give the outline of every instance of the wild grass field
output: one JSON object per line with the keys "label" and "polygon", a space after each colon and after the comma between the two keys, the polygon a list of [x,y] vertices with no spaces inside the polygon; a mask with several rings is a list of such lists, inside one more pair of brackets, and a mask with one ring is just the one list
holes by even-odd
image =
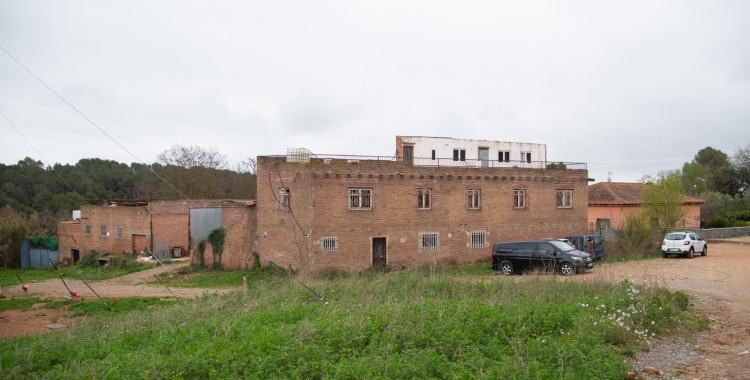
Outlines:
{"label": "wild grass field", "polygon": [[565,281],[555,276],[475,277],[450,273],[432,276],[423,272],[367,273],[305,280],[314,289],[324,297],[320,300],[287,276],[257,276],[250,279],[246,295],[240,290],[222,295],[209,295],[189,300],[156,304],[123,312],[110,312],[100,302],[88,320],[70,327],[44,334],[6,339],[0,342],[0,375],[4,378],[298,378],[414,378],[619,379],[628,369],[625,358],[677,326],[704,327],[705,321],[688,313],[688,299],[685,294],[647,285],[635,285],[627,281],[617,284]]}

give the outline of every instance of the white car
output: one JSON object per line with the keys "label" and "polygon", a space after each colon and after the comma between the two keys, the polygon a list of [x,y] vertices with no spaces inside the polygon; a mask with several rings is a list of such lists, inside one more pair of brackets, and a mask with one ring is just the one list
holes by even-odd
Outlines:
{"label": "white car", "polygon": [[698,235],[692,232],[669,232],[666,236],[662,243],[661,249],[663,258],[665,258],[672,254],[683,255],[692,258],[697,251],[703,256],[707,256],[707,243]]}

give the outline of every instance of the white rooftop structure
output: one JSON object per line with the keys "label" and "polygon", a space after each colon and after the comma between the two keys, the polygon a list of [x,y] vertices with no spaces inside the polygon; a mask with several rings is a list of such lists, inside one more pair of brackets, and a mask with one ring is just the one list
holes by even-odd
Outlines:
{"label": "white rooftop structure", "polygon": [[467,166],[513,166],[524,167],[534,163],[546,162],[547,158],[546,149],[546,144],[499,141],[463,139],[444,137],[412,136],[396,136],[396,149],[398,157],[403,157],[404,161],[411,162],[415,165],[431,165],[430,161],[450,160],[460,162],[465,162]]}

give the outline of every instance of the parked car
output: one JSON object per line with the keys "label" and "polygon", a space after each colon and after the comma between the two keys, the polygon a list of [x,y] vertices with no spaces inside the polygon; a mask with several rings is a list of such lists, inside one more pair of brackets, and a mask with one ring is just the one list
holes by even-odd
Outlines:
{"label": "parked car", "polygon": [[593,268],[593,261],[587,253],[577,250],[567,243],[554,239],[535,240],[494,243],[492,253],[492,269],[501,271],[505,276],[532,270],[549,270],[558,272],[563,275],[568,276]]}
{"label": "parked car", "polygon": [[674,231],[667,234],[662,242],[661,250],[663,258],[667,258],[669,255],[674,254],[685,256],[689,258],[693,258],[694,254],[699,251],[702,256],[707,256],[708,248],[707,243],[698,234],[691,232]]}
{"label": "parked car", "polygon": [[594,253],[596,259],[601,259],[604,254],[603,239],[597,234],[588,234],[584,235],[577,235],[564,237],[571,242],[576,249],[582,251],[586,252],[586,248],[585,244],[588,237],[592,238],[594,242]]}

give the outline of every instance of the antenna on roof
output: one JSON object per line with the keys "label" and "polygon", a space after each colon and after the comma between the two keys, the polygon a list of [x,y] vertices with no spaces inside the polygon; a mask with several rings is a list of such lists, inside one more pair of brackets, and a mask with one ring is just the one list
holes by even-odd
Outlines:
{"label": "antenna on roof", "polygon": [[615,173],[611,172],[608,172],[607,182],[612,182],[611,176],[610,175]]}

